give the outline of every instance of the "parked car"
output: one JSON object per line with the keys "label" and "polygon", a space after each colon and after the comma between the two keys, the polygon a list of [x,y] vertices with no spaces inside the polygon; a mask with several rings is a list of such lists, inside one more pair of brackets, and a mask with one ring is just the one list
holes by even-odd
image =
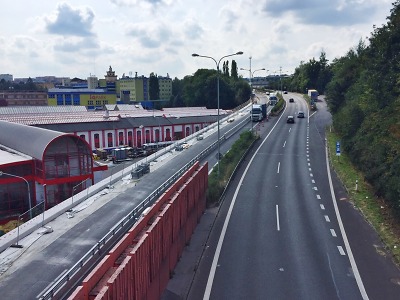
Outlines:
{"label": "parked car", "polygon": [[288,116],[287,119],[287,123],[295,123],[295,120],[293,116]]}
{"label": "parked car", "polygon": [[290,97],[289,102],[294,102],[294,100],[295,99],[291,98]]}
{"label": "parked car", "polygon": [[305,116],[304,112],[303,111],[299,111],[297,117],[300,118],[304,118]]}

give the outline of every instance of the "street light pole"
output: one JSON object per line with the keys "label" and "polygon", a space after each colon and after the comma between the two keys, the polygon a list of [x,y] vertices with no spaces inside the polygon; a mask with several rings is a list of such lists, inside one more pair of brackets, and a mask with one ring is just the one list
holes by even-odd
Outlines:
{"label": "street light pole", "polygon": [[77,187],[85,182],[90,179],[92,178],[86,178],[86,179],[74,186],[73,185],[72,192],[72,197],[71,197],[72,199],[71,204],[73,204],[73,202],[74,192]]}
{"label": "street light pole", "polygon": [[215,62],[217,70],[217,110],[218,108],[217,115],[217,124],[218,138],[217,143],[218,151],[217,155],[218,165],[217,174],[219,178],[220,170],[220,120],[220,104],[219,97],[220,99],[219,93],[220,95],[219,86],[219,76],[220,78],[219,71],[219,65],[222,59],[226,58],[227,57],[238,55],[242,55],[243,53],[244,52],[240,51],[233,54],[226,55],[220,58],[218,61],[212,57],[208,56],[201,55],[194,53],[193,52],[192,57],[200,57],[212,59]]}
{"label": "street light pole", "polygon": [[4,174],[9,176],[18,178],[24,180],[27,185],[28,193],[29,205],[29,209],[30,219],[32,219],[32,209],[31,196],[29,182],[23,177],[16,175],[15,175],[0,171],[0,176],[2,176]]}
{"label": "street light pole", "polygon": [[[257,71],[265,70],[265,68],[257,69],[252,72],[251,69],[251,61],[252,57],[249,57],[250,61],[250,69],[241,68],[240,70],[250,71],[249,72],[249,76],[250,76],[249,80],[251,91],[251,104],[250,119],[250,123],[251,125],[252,123],[252,117],[253,103],[253,99],[252,80],[253,76],[254,78],[254,73]],[[252,124],[251,126],[251,131],[253,131],[253,130]]]}

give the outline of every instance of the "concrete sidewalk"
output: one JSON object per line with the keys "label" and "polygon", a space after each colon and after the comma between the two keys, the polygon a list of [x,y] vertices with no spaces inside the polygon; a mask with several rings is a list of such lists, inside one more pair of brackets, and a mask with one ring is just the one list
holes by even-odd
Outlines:
{"label": "concrete sidewalk", "polygon": [[167,286],[161,298],[163,300],[176,300],[187,299],[198,265],[201,259],[207,243],[210,232],[214,223],[214,221],[218,213],[219,207],[217,207],[208,209],[205,211],[190,240],[190,244],[185,247],[176,267],[175,267],[173,276],[169,281]]}

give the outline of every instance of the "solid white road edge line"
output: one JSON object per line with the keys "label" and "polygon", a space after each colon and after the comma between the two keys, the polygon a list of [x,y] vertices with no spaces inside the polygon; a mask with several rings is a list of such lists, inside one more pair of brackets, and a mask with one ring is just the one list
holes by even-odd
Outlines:
{"label": "solid white road edge line", "polygon": [[325,148],[326,152],[326,161],[329,184],[331,192],[332,200],[339,226],[341,234],[343,238],[344,243],[349,259],[359,290],[363,299],[365,300],[369,299],[361,278],[358,268],[351,250],[350,244],[349,244],[345,230],[343,225],[338,207],[336,198],[335,193],[333,187],[331,175],[330,170],[328,155],[328,149],[327,144]]}

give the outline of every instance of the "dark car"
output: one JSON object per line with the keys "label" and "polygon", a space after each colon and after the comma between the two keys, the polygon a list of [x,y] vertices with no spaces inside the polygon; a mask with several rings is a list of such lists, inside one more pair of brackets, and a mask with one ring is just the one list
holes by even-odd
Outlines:
{"label": "dark car", "polygon": [[294,100],[295,99],[291,98],[290,97],[289,102],[294,102]]}
{"label": "dark car", "polygon": [[289,92],[285,91],[282,93],[286,94]]}
{"label": "dark car", "polygon": [[293,116],[288,116],[287,119],[287,123],[295,123],[295,120]]}
{"label": "dark car", "polygon": [[303,111],[299,111],[297,117],[300,118],[304,118],[305,116],[304,112]]}

